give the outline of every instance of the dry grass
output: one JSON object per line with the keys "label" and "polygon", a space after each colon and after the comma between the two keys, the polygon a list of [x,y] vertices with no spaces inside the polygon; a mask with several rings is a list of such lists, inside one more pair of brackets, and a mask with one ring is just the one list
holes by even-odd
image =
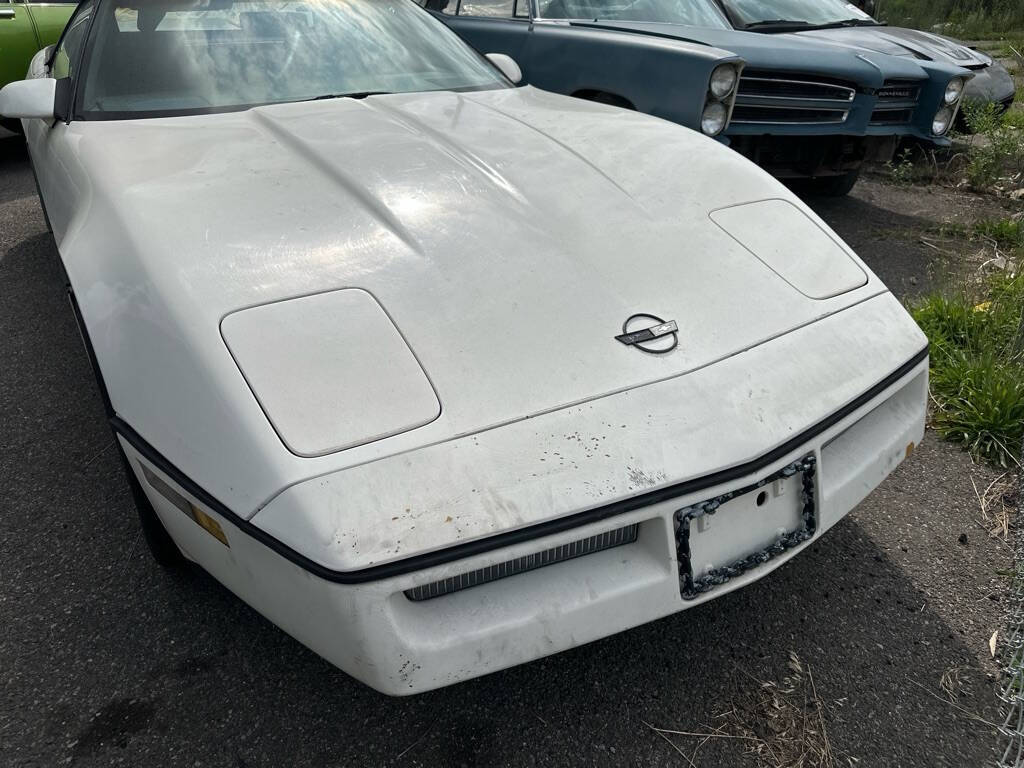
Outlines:
{"label": "dry grass", "polygon": [[[818,693],[811,667],[791,652],[788,667],[789,673],[780,682],[765,682],[750,676],[755,685],[749,694],[734,702],[731,709],[719,715],[717,727],[704,726],[701,731],[683,731],[649,727],[669,743],[691,768],[698,767],[700,749],[712,739],[728,739],[740,741],[748,757],[760,768],[837,768],[856,765],[859,760],[833,747],[828,736],[829,707]],[[685,751],[673,737],[682,737],[689,741]],[[839,707],[846,700],[837,700],[832,706]]]}
{"label": "dry grass", "polygon": [[949,667],[940,677],[939,686],[940,690],[947,696],[950,702],[954,702],[958,699],[963,686],[961,678],[961,672],[967,668],[963,665]]}
{"label": "dry grass", "polygon": [[980,490],[972,476],[972,483],[979,505],[982,524],[991,536],[1007,541],[1009,533],[1009,527],[1017,508],[1017,495],[1019,482],[1015,472],[1005,472],[990,483],[984,490]]}
{"label": "dry grass", "polygon": [[789,674],[779,682],[759,682],[759,687],[748,699],[734,707],[728,720],[729,730],[751,739],[748,753],[755,757],[759,766],[767,768],[835,768],[841,765],[855,765],[856,759],[837,753],[829,740],[827,726],[827,708],[817,691],[810,665],[803,663],[795,653],[791,653],[788,664]]}

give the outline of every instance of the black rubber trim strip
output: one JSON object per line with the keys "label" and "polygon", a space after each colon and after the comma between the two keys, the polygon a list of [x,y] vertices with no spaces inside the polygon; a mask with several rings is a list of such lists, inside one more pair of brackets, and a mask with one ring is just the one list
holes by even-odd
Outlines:
{"label": "black rubber trim strip", "polygon": [[75,295],[67,279],[67,274],[64,270],[63,263],[58,253],[58,259],[60,263],[65,281],[65,288],[68,301],[71,307],[77,328],[86,351],[87,355],[103,405],[105,412],[113,427],[116,416],[100,370],[98,361]]}
{"label": "black rubber trim strip", "polygon": [[440,550],[353,571],[335,571],[311,560],[233,512],[193,482],[162,456],[125,422],[115,415],[110,418],[114,430],[128,441],[142,456],[205,506],[228,520],[232,525],[312,574],[327,581],[344,584],[359,584],[393,577],[425,569],[578,527],[747,476],[781,459],[868,402],[907,374],[929,355],[927,345],[906,363],[838,411],[769,452],[746,463],[590,510]]}

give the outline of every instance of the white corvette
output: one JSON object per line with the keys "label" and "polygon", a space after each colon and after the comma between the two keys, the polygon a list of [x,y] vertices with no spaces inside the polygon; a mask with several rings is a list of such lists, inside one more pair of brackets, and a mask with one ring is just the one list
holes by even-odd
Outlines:
{"label": "white corvette", "polygon": [[513,61],[480,57],[409,0],[83,0],[58,47],[38,55],[28,78],[0,91],[0,114],[22,119],[41,194],[151,548],[161,563],[192,559],[278,626],[359,680],[390,695],[420,692],[551,654],[699,604],[760,578],[802,550],[854,507],[907,455],[923,434],[927,380],[927,341],[891,293],[827,226],[770,176],[717,142],[656,118],[517,86]]}

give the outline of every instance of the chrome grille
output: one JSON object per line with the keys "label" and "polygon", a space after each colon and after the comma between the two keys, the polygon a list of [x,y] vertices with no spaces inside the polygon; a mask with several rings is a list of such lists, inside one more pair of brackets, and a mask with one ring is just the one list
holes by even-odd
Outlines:
{"label": "chrome grille", "polygon": [[890,125],[907,124],[912,122],[920,92],[920,87],[917,82],[892,80],[884,83],[882,88],[876,90],[877,106],[873,111],[869,122],[874,125]]}
{"label": "chrome grille", "polygon": [[838,124],[846,121],[850,107],[856,96],[856,88],[850,84],[838,81],[761,72],[744,72],[740,80],[732,122],[743,124]]}
{"label": "chrome grille", "polygon": [[809,107],[769,107],[761,105],[738,105],[734,109],[732,123],[763,124],[828,124],[844,122],[849,112]]}
{"label": "chrome grille", "polygon": [[633,524],[553,548],[413,588],[405,591],[405,596],[412,601],[428,600],[533,570],[637,541],[639,524]]}
{"label": "chrome grille", "polygon": [[827,100],[831,101],[852,102],[856,92],[854,88],[836,83],[785,79],[766,76],[749,76],[744,74],[740,80],[739,96],[755,96],[764,98]]}

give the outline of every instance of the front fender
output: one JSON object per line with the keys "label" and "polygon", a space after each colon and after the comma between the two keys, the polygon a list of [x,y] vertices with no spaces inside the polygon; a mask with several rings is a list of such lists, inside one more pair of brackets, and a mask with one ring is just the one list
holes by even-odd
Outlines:
{"label": "front fender", "polygon": [[637,110],[698,130],[712,72],[720,63],[734,63],[742,69],[745,60],[731,52],[700,43],[647,34],[584,27],[556,22],[529,22],[483,20],[435,13],[436,17],[448,25],[468,43],[482,53],[505,53],[516,60],[523,72],[523,83],[557,93],[573,95],[583,92],[603,92],[627,101]]}
{"label": "front fender", "polygon": [[712,71],[721,63],[733,63],[742,68],[744,62],[739,56],[720,49],[672,39],[549,23],[538,23],[527,41],[523,53],[525,75],[535,87],[571,95],[581,91],[604,91],[628,100],[638,110],[698,130]]}
{"label": "front fender", "polygon": [[964,78],[967,85],[974,76],[973,72],[957,66],[933,61],[922,61],[917,62],[928,75],[928,79],[922,83],[917,109],[915,110],[912,128],[916,136],[933,142],[938,146],[949,145],[946,136],[936,137],[931,134],[931,126],[933,118],[942,105],[944,93],[950,80],[955,77]]}

